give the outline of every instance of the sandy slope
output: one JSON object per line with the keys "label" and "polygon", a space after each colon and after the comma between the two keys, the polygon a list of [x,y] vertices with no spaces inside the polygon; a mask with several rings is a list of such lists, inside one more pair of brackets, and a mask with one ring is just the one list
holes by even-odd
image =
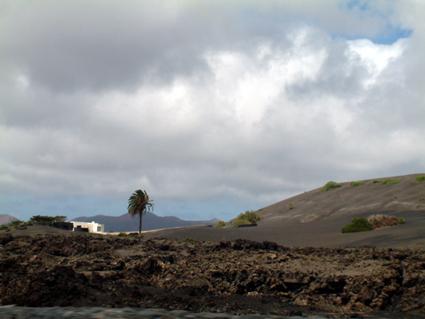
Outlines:
{"label": "sandy slope", "polygon": [[[387,178],[367,181],[362,185],[354,187],[349,183],[343,183],[342,187],[325,192],[321,189],[316,189],[285,200],[259,210],[263,218],[257,227],[233,229],[218,229],[206,227],[196,227],[163,231],[146,235],[170,238],[190,238],[204,240],[229,240],[240,238],[255,240],[268,240],[291,246],[323,246],[327,247],[371,245],[382,247],[425,247],[425,182],[416,182],[416,174],[407,176]],[[351,220],[353,216],[367,216],[374,213],[387,213],[405,218],[407,222],[403,225],[364,233],[346,234],[341,234],[341,228]],[[399,184],[383,185],[382,181],[390,179],[400,180]]]}
{"label": "sandy slope", "polygon": [[[366,180],[359,186],[352,186],[350,182],[342,183],[342,187],[328,191],[324,191],[320,188],[307,192],[271,205],[260,210],[265,220],[273,220],[284,219],[297,220],[304,222],[326,218],[332,216],[340,216],[357,214],[361,214],[367,212],[402,212],[425,211],[425,182],[420,182],[416,181],[416,175],[407,175],[405,176],[389,177],[385,178]],[[389,180],[394,181],[399,181],[399,183],[385,185],[382,183]]]}

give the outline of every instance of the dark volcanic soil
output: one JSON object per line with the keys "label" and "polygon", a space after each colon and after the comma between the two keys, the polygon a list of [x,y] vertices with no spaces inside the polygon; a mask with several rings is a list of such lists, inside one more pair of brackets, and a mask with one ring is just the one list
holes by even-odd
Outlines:
{"label": "dark volcanic soil", "polygon": [[197,311],[214,311],[240,313],[265,313],[288,314],[302,312],[344,313],[389,311],[425,313],[425,251],[363,248],[341,249],[307,248],[286,248],[270,242],[261,243],[242,240],[215,243],[158,239],[144,240],[139,238],[45,235],[15,237],[3,234],[0,238],[0,304],[14,304],[24,306],[71,306],[156,307]]}
{"label": "dark volcanic soil", "polygon": [[[256,211],[261,217],[257,227],[231,228],[187,227],[179,229],[168,229],[145,234],[147,238],[160,237],[174,239],[182,239],[187,238],[212,241],[233,240],[240,238],[251,240],[272,241],[286,246],[299,247],[311,246],[336,248],[343,247],[356,247],[365,245],[386,248],[425,248],[425,182],[418,182],[416,178],[425,174],[403,176],[366,180],[354,186],[350,182],[342,183],[340,187],[326,191],[321,187],[284,200]],[[374,214],[385,214],[404,218],[407,222],[403,225],[379,229],[374,231],[342,234],[341,229],[355,217],[367,217]]]}

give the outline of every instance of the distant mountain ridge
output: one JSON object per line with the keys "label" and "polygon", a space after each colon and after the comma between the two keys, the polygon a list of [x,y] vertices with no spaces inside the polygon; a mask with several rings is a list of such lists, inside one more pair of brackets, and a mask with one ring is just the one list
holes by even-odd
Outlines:
{"label": "distant mountain ridge", "polygon": [[7,224],[13,221],[15,221],[18,219],[14,217],[13,216],[4,214],[5,215],[0,215],[0,225],[5,224]]}
{"label": "distant mountain ridge", "polygon": [[[105,231],[111,232],[130,231],[138,231],[138,223],[139,219],[137,217],[133,217],[128,214],[124,214],[120,216],[115,216],[101,215],[77,217],[71,220],[77,221],[88,222],[94,221],[105,225]],[[143,217],[143,230],[149,230],[163,228],[181,227],[214,223],[217,220],[198,220],[194,221],[184,220],[174,216],[159,216],[152,213],[146,213]]]}

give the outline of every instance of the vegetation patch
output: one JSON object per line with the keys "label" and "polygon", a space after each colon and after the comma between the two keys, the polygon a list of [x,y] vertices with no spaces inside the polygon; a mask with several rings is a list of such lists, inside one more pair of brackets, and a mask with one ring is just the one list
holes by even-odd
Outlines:
{"label": "vegetation patch", "polygon": [[0,226],[0,230],[6,231],[17,230],[23,230],[27,228],[27,226],[32,225],[28,222],[20,221],[21,220],[17,220],[10,222],[11,223],[4,224]]}
{"label": "vegetation patch", "polygon": [[247,226],[253,226],[257,225],[257,223],[261,218],[259,214],[252,211],[246,211],[246,212],[239,214],[236,218],[231,221],[231,224],[236,227]]}
{"label": "vegetation patch", "polygon": [[31,217],[29,222],[30,224],[45,225],[50,226],[54,224],[55,223],[60,223],[65,222],[66,218],[66,216],[48,216],[36,215]]}
{"label": "vegetation patch", "polygon": [[222,228],[226,227],[226,223],[222,220],[221,220],[216,223],[214,225],[215,228]]}
{"label": "vegetation patch", "polygon": [[342,186],[343,185],[334,181],[330,181],[328,182],[324,185],[322,189],[323,191],[327,191],[338,188]]}
{"label": "vegetation patch", "polygon": [[383,227],[396,226],[396,225],[405,224],[405,219],[401,217],[391,216],[380,214],[374,214],[376,215],[372,215],[367,218],[368,222],[373,226],[373,229],[375,229]]}
{"label": "vegetation patch", "polygon": [[352,181],[351,184],[352,187],[355,187],[360,186],[364,184],[364,181]]}
{"label": "vegetation patch", "polygon": [[421,176],[416,176],[416,181],[419,182],[425,182],[425,175],[419,175]]}
{"label": "vegetation patch", "polygon": [[256,226],[257,222],[261,220],[261,218],[259,214],[253,211],[245,211],[237,216],[237,217],[228,222],[225,222],[221,220],[214,224],[214,228],[218,228],[239,227]]}
{"label": "vegetation patch", "polygon": [[400,180],[398,179],[385,179],[387,180],[383,180],[381,183],[384,185],[394,185],[400,183]]}
{"label": "vegetation patch", "polygon": [[21,221],[12,221],[10,224],[11,227],[19,230],[23,230],[27,228],[27,226],[30,226],[31,224],[32,223]]}
{"label": "vegetation patch", "polygon": [[368,218],[362,217],[357,217],[353,218],[351,224],[345,225],[342,229],[342,233],[361,232],[366,231],[370,231],[378,228],[396,226],[396,225],[405,224],[406,220],[402,217],[399,217],[379,214],[375,214],[367,217]]}
{"label": "vegetation patch", "polygon": [[399,179],[392,178],[388,179],[384,179],[374,180],[371,182],[374,184],[391,185],[394,185],[399,183],[402,181]]}
{"label": "vegetation patch", "polygon": [[351,223],[346,225],[342,228],[342,233],[347,233],[358,232],[369,231],[373,230],[373,226],[369,222],[367,218],[361,217],[357,217],[353,218]]}
{"label": "vegetation patch", "polygon": [[0,230],[6,231],[17,230],[25,230],[29,226],[36,225],[53,226],[51,227],[63,228],[61,224],[70,224],[65,221],[67,216],[48,216],[36,215],[31,217],[29,221],[24,221],[16,220],[6,224],[0,226]]}

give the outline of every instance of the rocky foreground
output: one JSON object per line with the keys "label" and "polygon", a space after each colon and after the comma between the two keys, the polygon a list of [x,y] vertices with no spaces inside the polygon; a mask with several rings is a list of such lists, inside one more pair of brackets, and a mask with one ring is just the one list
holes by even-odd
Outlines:
{"label": "rocky foreground", "polygon": [[[62,318],[73,319],[163,319],[326,319],[326,317],[313,315],[304,317],[296,316],[260,315],[262,314],[233,315],[228,313],[190,312],[183,310],[149,309],[139,308],[111,308],[89,307],[27,307],[5,306],[0,306],[0,319],[54,319]],[[388,317],[368,318],[371,319],[396,319]],[[417,319],[415,318],[407,318],[410,319]]]}
{"label": "rocky foreground", "polygon": [[402,250],[363,248],[343,249],[308,248],[291,249],[268,242],[261,243],[242,240],[221,243],[168,240],[163,239],[147,240],[136,238],[48,235],[14,237],[10,235],[0,235],[0,304],[36,307],[62,306],[134,307],[176,309],[198,312],[224,312],[236,314],[253,313],[292,315],[311,313],[343,314],[364,313],[407,313],[425,315],[425,250]]}

